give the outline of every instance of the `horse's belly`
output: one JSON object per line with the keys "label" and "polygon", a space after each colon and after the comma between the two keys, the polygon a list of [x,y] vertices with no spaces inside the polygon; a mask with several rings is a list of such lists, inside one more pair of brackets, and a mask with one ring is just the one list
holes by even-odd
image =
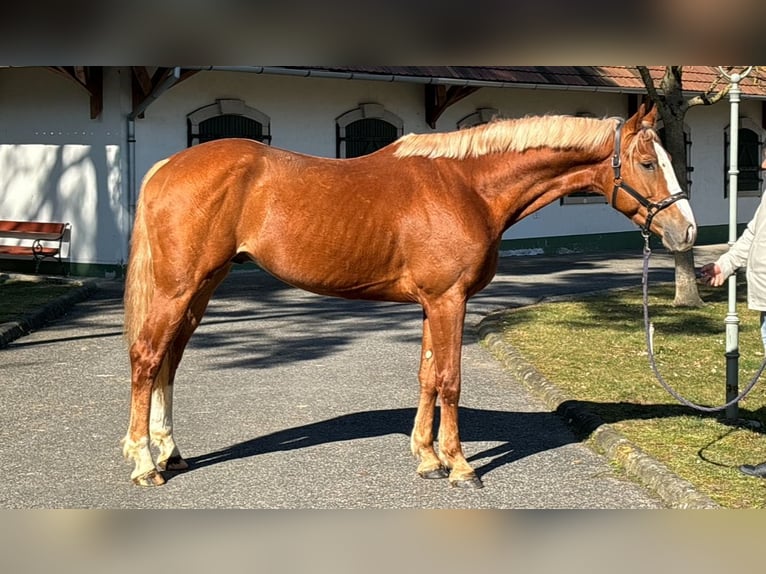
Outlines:
{"label": "horse's belly", "polygon": [[261,243],[257,249],[250,252],[253,259],[265,270],[286,283],[314,293],[347,298],[395,301],[413,301],[412,291],[406,269],[396,250],[388,242],[362,241],[348,244],[318,241],[304,241],[280,241],[268,244]]}
{"label": "horse's belly", "polygon": [[345,269],[343,265],[335,266],[327,264],[322,268],[307,268],[299,266],[265,265],[261,264],[264,269],[286,283],[305,290],[319,294],[354,299],[363,299],[406,302],[414,300],[411,290],[407,286],[407,282],[404,278],[389,274],[385,275],[378,275],[355,272],[351,269]]}

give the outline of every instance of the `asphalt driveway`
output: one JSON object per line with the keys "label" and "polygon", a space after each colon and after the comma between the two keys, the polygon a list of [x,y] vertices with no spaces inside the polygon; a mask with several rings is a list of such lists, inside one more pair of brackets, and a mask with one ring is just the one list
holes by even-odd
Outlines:
{"label": "asphalt driveway", "polygon": [[[321,297],[290,288],[259,271],[234,271],[219,288],[181,363],[175,395],[176,438],[192,469],[171,477],[163,488],[146,489],[133,486],[128,478],[132,467],[122,459],[119,443],[128,423],[129,367],[122,337],[122,284],[106,281],[96,293],[54,323],[14,341],[0,353],[0,463],[5,477],[0,482],[0,508],[660,508],[664,505],[655,494],[616,473],[607,461],[577,440],[563,420],[530,393],[477,342],[476,325],[491,310],[527,304],[554,295],[640,284],[641,257],[638,253],[606,256],[504,257],[496,280],[470,303],[463,355],[461,430],[466,455],[486,484],[479,492],[450,488],[448,481],[417,478],[408,438],[415,413],[420,334],[420,310],[417,306],[351,301]],[[660,254],[653,257],[652,278],[672,278],[672,257]]]}

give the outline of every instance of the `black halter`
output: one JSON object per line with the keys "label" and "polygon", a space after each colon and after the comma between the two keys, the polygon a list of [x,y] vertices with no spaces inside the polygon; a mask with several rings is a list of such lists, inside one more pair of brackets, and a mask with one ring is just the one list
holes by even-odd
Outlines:
{"label": "black halter", "polygon": [[614,184],[611,203],[614,207],[617,193],[619,189],[622,189],[635,199],[641,205],[646,208],[647,214],[644,226],[642,228],[642,233],[645,238],[649,236],[651,223],[654,217],[661,211],[676,202],[682,199],[688,199],[688,194],[684,192],[675,193],[657,203],[650,201],[622,180],[621,173],[621,161],[620,157],[621,139],[621,129],[624,122],[623,118],[615,118],[617,121],[615,136],[614,152],[612,160],[612,165],[614,172]]}

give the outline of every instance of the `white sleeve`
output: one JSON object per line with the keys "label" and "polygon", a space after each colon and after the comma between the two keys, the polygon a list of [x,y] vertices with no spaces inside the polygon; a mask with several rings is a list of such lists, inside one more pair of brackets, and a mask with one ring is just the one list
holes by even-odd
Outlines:
{"label": "white sleeve", "polygon": [[753,242],[755,222],[758,218],[762,205],[762,202],[758,207],[755,214],[746,227],[742,234],[730,248],[727,252],[720,256],[716,263],[720,267],[724,277],[728,277],[739,269],[746,266],[749,253]]}

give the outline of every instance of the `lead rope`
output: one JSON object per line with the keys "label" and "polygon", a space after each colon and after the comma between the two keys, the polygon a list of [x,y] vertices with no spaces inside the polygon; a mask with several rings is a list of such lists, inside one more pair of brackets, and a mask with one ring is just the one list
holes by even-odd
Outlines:
{"label": "lead rope", "polygon": [[645,242],[644,249],[643,275],[642,279],[643,291],[643,305],[644,323],[646,334],[646,341],[649,360],[652,369],[658,380],[665,390],[669,393],[679,402],[684,405],[703,412],[715,412],[720,411],[740,401],[746,397],[754,387],[759,378],[766,367],[766,355],[764,360],[753,378],[742,392],[736,397],[725,404],[717,407],[707,407],[693,403],[681,396],[669,385],[665,381],[659,372],[655,362],[653,350],[653,335],[654,329],[649,319],[648,306],[648,279],[649,259],[651,254],[651,250],[649,246],[649,234],[643,231],[641,232]]}

